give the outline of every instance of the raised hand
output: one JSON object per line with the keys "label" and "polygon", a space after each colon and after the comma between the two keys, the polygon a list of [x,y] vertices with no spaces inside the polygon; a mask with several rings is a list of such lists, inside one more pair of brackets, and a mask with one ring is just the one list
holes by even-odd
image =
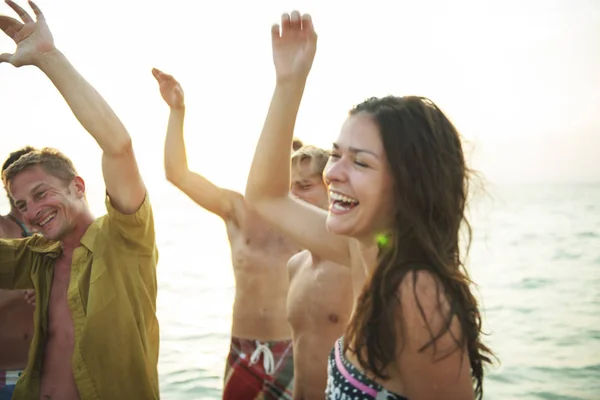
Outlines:
{"label": "raised hand", "polygon": [[272,28],[272,38],[273,58],[278,82],[282,82],[290,80],[305,79],[310,71],[315,56],[317,40],[317,35],[314,30],[311,17],[307,14],[301,15],[298,11],[294,11],[290,14],[283,14],[281,20],[281,26],[275,24]]}
{"label": "raised hand", "polygon": [[13,40],[17,44],[17,48],[14,54],[4,53],[0,55],[0,63],[7,62],[16,67],[27,65],[38,65],[43,55],[52,51],[55,49],[52,35],[46,23],[44,16],[39,8],[31,1],[28,2],[36,17],[35,22],[26,11],[11,0],[6,0],[6,3],[18,14],[22,21],[0,14],[0,29]]}
{"label": "raised hand", "polygon": [[178,82],[170,75],[166,74],[159,70],[153,67],[152,74],[156,79],[159,84],[160,93],[165,101],[171,108],[176,109],[180,109],[185,107],[184,100],[184,94],[183,90]]}

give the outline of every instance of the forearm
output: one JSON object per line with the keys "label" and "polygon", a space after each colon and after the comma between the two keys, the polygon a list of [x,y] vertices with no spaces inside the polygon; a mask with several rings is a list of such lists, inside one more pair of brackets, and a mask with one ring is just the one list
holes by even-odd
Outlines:
{"label": "forearm", "polygon": [[185,108],[172,108],[170,114],[167,129],[167,133],[165,141],[164,156],[164,165],[166,178],[171,182],[175,184],[183,175],[188,168],[187,158],[184,139],[184,126]]}
{"label": "forearm", "polygon": [[287,196],[289,192],[290,182],[290,159],[294,128],[305,85],[305,80],[291,82],[277,83],[260,138],[257,145],[249,174],[246,189],[246,197],[251,202],[266,198],[277,198]]}
{"label": "forearm", "polygon": [[183,108],[172,108],[170,114],[165,142],[164,155],[164,165],[166,178],[170,182],[184,193],[199,205],[212,213],[214,213],[225,219],[232,217],[230,197],[225,191],[218,187],[201,175],[189,170],[183,133],[185,109]]}
{"label": "forearm", "polygon": [[37,66],[44,72],[57,88],[82,126],[92,135],[105,154],[110,156],[119,154],[131,147],[131,139],[125,127],[104,99],[79,73],[60,51],[55,50],[50,53],[46,53]]}

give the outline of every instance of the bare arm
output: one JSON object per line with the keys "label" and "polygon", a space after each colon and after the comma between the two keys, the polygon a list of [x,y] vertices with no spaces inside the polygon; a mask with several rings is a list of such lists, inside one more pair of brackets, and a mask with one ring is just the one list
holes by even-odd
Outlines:
{"label": "bare arm", "polygon": [[7,0],[8,5],[19,15],[21,21],[7,16],[0,16],[0,28],[18,45],[15,54],[0,54],[0,62],[8,62],[17,67],[25,65],[35,65],[46,74],[62,95],[78,120],[97,142],[103,151],[102,165],[106,188],[114,208],[124,214],[132,214],[139,209],[146,195],[146,190],[140,175],[134,154],[131,139],[126,129],[107,103],[99,94],[75,69],[62,53],[55,48],[53,38],[42,11],[30,0],[29,4],[36,16],[36,21],[22,8],[11,0]]}
{"label": "bare arm", "polygon": [[100,94],[80,75],[62,53],[55,51],[46,55],[40,64],[40,68],[50,79],[60,92],[78,120],[87,131],[91,134],[103,151],[102,160],[102,166],[105,185],[113,207],[124,214],[133,214],[141,205],[146,194],[146,189],[141,177],[133,150],[131,137],[122,123]]}
{"label": "bare arm", "polygon": [[306,81],[316,46],[316,37],[309,17],[303,18],[301,27],[300,16],[293,13],[292,22],[284,15],[282,22],[283,34],[279,37],[279,26],[273,29],[273,51],[277,74],[277,82],[261,135],[255,153],[251,167],[246,188],[246,199],[264,218],[298,243],[315,254],[318,258],[330,260],[343,265],[350,265],[349,240],[326,231],[326,212],[316,207],[294,199],[289,196],[290,180],[290,160],[294,127]]}
{"label": "bare arm", "polygon": [[167,134],[165,142],[164,162],[166,178],[170,182],[183,192],[195,202],[206,210],[219,216],[225,220],[233,218],[232,196],[236,193],[225,190],[217,186],[202,176],[190,170],[187,163],[187,159],[183,135],[183,121],[185,109],[172,109],[170,115]]}
{"label": "bare arm", "polygon": [[233,219],[235,214],[232,200],[236,197],[242,198],[240,194],[220,188],[202,176],[189,170],[184,139],[184,121],[185,113],[184,94],[179,83],[172,77],[154,68],[153,74],[157,80],[164,100],[171,108],[164,148],[164,167],[167,180],[177,187],[195,202],[206,210],[219,216],[225,220]]}

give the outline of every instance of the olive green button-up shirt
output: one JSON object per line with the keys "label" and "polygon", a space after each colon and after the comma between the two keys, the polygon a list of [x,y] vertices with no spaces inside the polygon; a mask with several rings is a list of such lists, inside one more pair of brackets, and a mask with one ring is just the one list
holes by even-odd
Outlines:
{"label": "olive green button-up shirt", "polygon": [[[147,196],[137,213],[129,215],[122,214],[112,207],[107,196],[106,203],[108,213],[93,222],[80,241],[81,245],[74,251],[67,297],[74,324],[75,339],[72,366],[77,389],[82,400],[142,400],[160,399],[157,368],[159,349],[159,329],[156,314],[157,283],[156,279],[157,251],[152,210]],[[0,289],[36,288],[35,332],[29,354],[29,361],[14,390],[13,400],[39,400],[41,370],[48,330],[48,305],[55,261],[61,254],[61,244],[37,235],[29,238],[0,240]]]}

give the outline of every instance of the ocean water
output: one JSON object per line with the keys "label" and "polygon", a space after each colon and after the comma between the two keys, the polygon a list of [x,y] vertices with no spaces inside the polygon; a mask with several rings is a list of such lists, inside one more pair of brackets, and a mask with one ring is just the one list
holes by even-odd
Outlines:
{"label": "ocean water", "polygon": [[491,199],[487,199],[475,210],[473,219],[475,232],[472,250],[471,267],[473,278],[479,285],[486,321],[486,329],[489,333],[488,342],[501,360],[500,365],[489,371],[485,385],[486,399],[600,399],[600,184],[592,185],[522,185],[490,189]]}

